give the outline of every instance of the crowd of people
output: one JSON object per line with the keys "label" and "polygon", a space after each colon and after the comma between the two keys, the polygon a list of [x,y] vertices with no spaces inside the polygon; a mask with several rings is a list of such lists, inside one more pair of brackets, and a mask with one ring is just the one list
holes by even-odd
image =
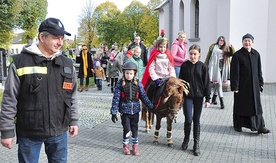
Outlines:
{"label": "crowd of people", "polygon": [[[225,108],[223,96],[223,85],[231,82],[231,90],[235,92],[233,120],[233,124],[235,131],[241,132],[243,127],[248,128],[259,133],[267,134],[271,131],[266,128],[262,114],[263,113],[260,101],[260,91],[262,91],[263,81],[261,74],[261,63],[259,53],[252,47],[254,39],[251,34],[247,34],[242,37],[242,48],[236,52],[232,44],[226,42],[225,36],[219,36],[216,42],[210,45],[205,62],[200,62],[201,50],[200,46],[195,44],[188,47],[185,31],[181,30],[172,44],[171,49],[168,49],[168,39],[164,36],[165,32],[161,31],[160,36],[156,39],[151,47],[147,49],[144,44],[141,43],[141,39],[138,35],[134,37],[134,41],[127,46],[127,50],[123,51],[118,51],[118,45],[114,43],[114,51],[108,51],[108,47],[102,45],[96,57],[100,56],[101,65],[103,65],[107,83],[111,82],[111,92],[113,93],[119,77],[118,73],[123,73],[122,68],[124,64],[130,62],[136,64],[135,73],[135,77],[143,86],[146,91],[146,95],[155,107],[159,99],[156,96],[158,86],[166,77],[177,77],[190,83],[190,93],[184,98],[183,113],[185,117],[184,128],[184,138],[182,146],[183,151],[187,149],[193,122],[193,129],[194,145],[193,149],[195,157],[200,154],[199,146],[200,132],[200,119],[203,106],[207,108],[211,105],[217,105],[217,97],[219,97],[220,106],[221,110]],[[234,55],[245,52],[255,57],[247,58],[248,56],[241,58]],[[124,153],[129,155],[129,147],[126,148],[126,137],[124,137]],[[113,67],[116,76],[111,75],[108,67]],[[112,118],[114,123],[115,111],[113,106],[111,110]],[[249,64],[252,59],[257,66],[256,69]],[[252,75],[247,77],[240,74],[246,72]],[[137,140],[135,150],[137,156],[138,144],[138,140]],[[123,80],[126,74],[121,74]],[[246,99],[249,95],[253,99]],[[105,70],[105,64],[109,65]],[[248,81],[253,78],[255,81]],[[117,110],[120,112],[120,105]],[[247,67],[242,67],[243,63]],[[125,126],[123,125],[125,134]],[[138,139],[138,135],[134,138]],[[244,85],[248,87],[241,87]]]}
{"label": "crowd of people", "polygon": [[[173,76],[187,81],[190,85],[189,94],[184,97],[183,112],[185,117],[182,149],[187,150],[193,122],[193,136],[194,140],[193,153],[196,156],[200,155],[199,145],[200,137],[200,119],[203,106],[207,108],[212,104],[217,105],[216,97],[219,96],[221,109],[225,108],[223,100],[222,84],[229,80],[231,84],[231,89],[234,93],[233,125],[236,132],[241,132],[243,127],[247,128],[260,134],[266,134],[270,132],[265,126],[260,96],[264,83],[262,76],[260,53],[253,48],[254,38],[251,34],[247,34],[242,37],[242,46],[236,53],[233,45],[227,43],[224,36],[218,37],[217,42],[211,45],[204,63],[199,60],[201,56],[201,47],[195,43],[188,48],[188,44],[185,40],[187,34],[183,31],[179,31],[178,36],[173,43],[170,51],[168,47],[168,40],[165,36],[165,31],[161,30],[161,34],[154,42],[153,46],[148,49],[141,41],[140,36],[136,35],[133,42],[123,50],[119,50],[119,46],[116,42],[110,49],[107,45],[101,44],[95,54],[91,53],[87,45],[82,45],[81,50],[76,56],[76,62],[80,64],[79,71],[77,76],[71,60],[67,58],[59,51],[63,44],[64,35],[70,35],[65,29],[60,20],[55,18],[48,18],[39,25],[38,43],[25,46],[20,54],[13,56],[13,61],[10,66],[1,107],[0,118],[1,144],[5,147],[11,149],[16,132],[18,147],[18,162],[38,162],[41,145],[44,144],[49,162],[67,162],[67,130],[71,137],[76,136],[78,132],[77,122],[79,118],[77,98],[77,91],[89,90],[90,77],[94,76],[94,82],[99,91],[105,86],[110,87],[113,98],[110,113],[113,122],[119,121],[116,114],[120,113],[123,129],[123,148],[124,154],[129,155],[130,151],[129,143],[132,142],[133,154],[139,156],[138,143],[138,131],[139,113],[141,108],[140,99],[150,111],[156,113],[155,106],[157,102],[155,98],[155,91],[164,79]],[[78,78],[81,86],[77,87],[77,78]],[[106,85],[102,83],[106,80]]]}

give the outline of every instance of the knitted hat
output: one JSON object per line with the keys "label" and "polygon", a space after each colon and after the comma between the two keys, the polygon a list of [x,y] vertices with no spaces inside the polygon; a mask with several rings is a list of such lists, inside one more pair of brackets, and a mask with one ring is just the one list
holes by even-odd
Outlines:
{"label": "knitted hat", "polygon": [[100,65],[100,61],[96,61],[96,67],[99,67]]}
{"label": "knitted hat", "polygon": [[113,52],[111,52],[110,55],[110,57],[114,57],[115,56]]}
{"label": "knitted hat", "polygon": [[249,33],[245,34],[242,38],[242,41],[247,38],[251,39],[253,43],[254,41],[254,37],[250,34]]}

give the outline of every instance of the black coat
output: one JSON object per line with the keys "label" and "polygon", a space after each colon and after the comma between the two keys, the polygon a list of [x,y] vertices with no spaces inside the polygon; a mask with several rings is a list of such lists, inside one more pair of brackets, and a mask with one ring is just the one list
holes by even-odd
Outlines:
{"label": "black coat", "polygon": [[[84,78],[83,63],[82,55],[82,51],[80,51],[79,57],[76,57],[76,63],[79,63],[80,65],[79,69],[78,78]],[[93,73],[92,73],[91,69],[93,69],[93,65],[91,52],[90,54],[88,51],[87,56],[88,66],[87,73],[87,77],[93,77]]]}
{"label": "black coat", "polygon": [[263,113],[262,108],[260,97],[260,89],[263,85],[263,80],[261,66],[261,61],[260,54],[253,48],[250,53],[246,49],[242,48],[236,52],[233,56],[231,63],[230,75],[231,89],[232,91],[236,90],[240,91],[238,93],[234,93],[234,114],[239,115],[246,116],[250,116],[259,115]]}

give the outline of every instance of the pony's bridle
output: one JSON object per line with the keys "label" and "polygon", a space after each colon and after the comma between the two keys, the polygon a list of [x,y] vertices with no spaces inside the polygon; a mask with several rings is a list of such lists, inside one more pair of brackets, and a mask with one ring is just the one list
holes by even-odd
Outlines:
{"label": "pony's bridle", "polygon": [[[177,115],[180,110],[181,110],[181,106],[178,108],[174,108],[176,109],[171,108],[171,106],[169,102],[168,103],[169,99],[167,102],[167,106],[169,106],[164,108],[166,109],[167,107],[168,114]],[[172,118],[174,119],[172,119],[176,124],[176,118],[178,117],[174,116]],[[170,98],[173,97],[172,95]]]}
{"label": "pony's bridle", "polygon": [[[177,109],[171,109],[169,106],[168,108],[168,112],[170,115],[170,113],[175,115],[176,114],[177,115],[181,108],[181,107]],[[178,117],[173,116],[173,119],[172,119],[176,124],[176,118]]]}

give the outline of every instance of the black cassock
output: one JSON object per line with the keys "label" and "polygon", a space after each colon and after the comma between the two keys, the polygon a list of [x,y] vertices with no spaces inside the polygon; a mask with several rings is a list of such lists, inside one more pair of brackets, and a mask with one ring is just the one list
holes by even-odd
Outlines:
{"label": "black cassock", "polygon": [[239,49],[232,57],[230,75],[231,90],[238,90],[239,92],[234,94],[234,110],[233,117],[234,127],[237,128],[245,127],[250,129],[253,131],[257,131],[265,126],[262,114],[263,113],[260,96],[260,91],[263,86],[263,80],[261,66],[261,60],[260,55],[255,49],[251,49],[251,52],[249,52],[244,48]]}

